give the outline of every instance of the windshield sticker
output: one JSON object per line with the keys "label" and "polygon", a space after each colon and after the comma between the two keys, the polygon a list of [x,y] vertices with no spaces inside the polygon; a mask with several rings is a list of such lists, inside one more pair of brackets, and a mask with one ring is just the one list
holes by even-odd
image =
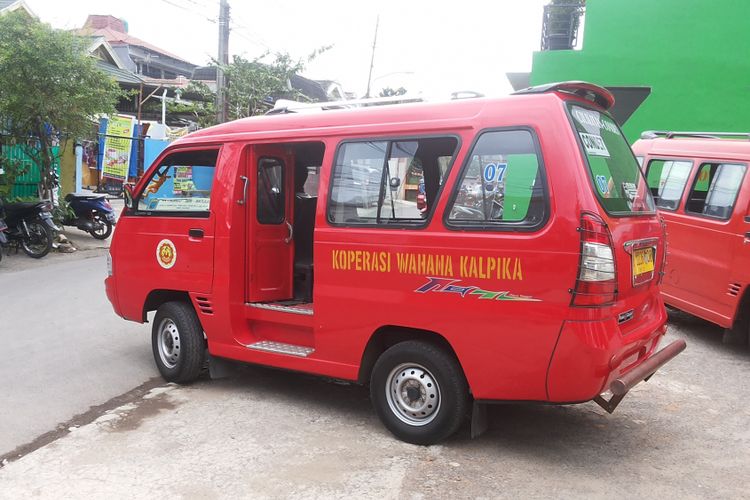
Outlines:
{"label": "windshield sticker", "polygon": [[624,182],[620,185],[622,185],[622,189],[629,208],[632,210],[633,208],[633,204],[638,194],[638,190],[635,184],[630,182]]}
{"label": "windshield sticker", "polygon": [[169,269],[173,267],[176,261],[177,255],[177,251],[173,242],[168,239],[163,239],[158,244],[156,248],[156,255],[157,261],[162,268]]}
{"label": "windshield sticker", "polygon": [[610,193],[609,182],[605,175],[596,175],[595,179],[597,187],[600,193],[605,196]]}
{"label": "windshield sticker", "polygon": [[595,156],[600,156],[609,158],[610,154],[602,137],[598,135],[579,132],[581,139],[587,154]]}
{"label": "windshield sticker", "polygon": [[149,201],[148,210],[173,211],[207,211],[209,208],[210,198],[158,198]]}
{"label": "windshield sticker", "polygon": [[485,182],[490,183],[497,182],[499,183],[503,181],[504,175],[507,169],[507,163],[488,163],[484,168],[484,174],[483,174]]}
{"label": "windshield sticker", "polygon": [[616,125],[611,120],[607,119],[599,113],[594,111],[590,111],[575,107],[572,112],[575,118],[581,125],[595,128],[599,130],[604,130],[620,135]]}

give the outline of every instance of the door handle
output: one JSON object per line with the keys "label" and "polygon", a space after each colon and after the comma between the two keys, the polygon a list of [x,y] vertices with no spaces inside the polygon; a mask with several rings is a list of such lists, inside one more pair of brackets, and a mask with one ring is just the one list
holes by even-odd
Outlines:
{"label": "door handle", "polygon": [[244,176],[240,176],[240,178],[243,182],[243,184],[242,199],[236,201],[240,205],[244,205],[246,201],[247,190],[249,181],[248,177]]}
{"label": "door handle", "polygon": [[744,238],[744,244],[750,244],[750,232],[746,232]]}
{"label": "door handle", "polygon": [[204,237],[204,233],[203,229],[195,228],[190,228],[188,234],[190,238],[202,239]]}
{"label": "door handle", "polygon": [[293,228],[292,224],[287,221],[286,220],[286,224],[288,229],[288,236],[284,239],[284,243],[289,244],[293,239]]}

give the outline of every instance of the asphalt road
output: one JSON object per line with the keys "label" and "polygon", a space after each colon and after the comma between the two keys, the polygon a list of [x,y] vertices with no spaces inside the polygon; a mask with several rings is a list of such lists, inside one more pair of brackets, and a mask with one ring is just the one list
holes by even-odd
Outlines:
{"label": "asphalt road", "polygon": [[103,280],[106,273],[104,250],[93,250],[66,255],[53,253],[38,262],[22,254],[5,256],[0,264],[0,351],[0,457],[34,440],[94,406],[102,404],[157,376],[150,350],[149,326],[126,322],[114,314],[104,292]]}

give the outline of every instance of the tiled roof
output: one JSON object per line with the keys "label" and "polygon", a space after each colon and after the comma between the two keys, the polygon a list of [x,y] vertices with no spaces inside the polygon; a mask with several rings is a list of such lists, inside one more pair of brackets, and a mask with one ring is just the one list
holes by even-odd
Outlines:
{"label": "tiled roof", "polygon": [[193,64],[181,57],[173,54],[167,51],[126,33],[113,30],[112,28],[103,28],[97,29],[83,28],[77,32],[82,35],[93,36],[100,36],[104,37],[106,41],[112,45],[132,45],[142,47],[156,53],[162,54],[174,59],[189,64]]}

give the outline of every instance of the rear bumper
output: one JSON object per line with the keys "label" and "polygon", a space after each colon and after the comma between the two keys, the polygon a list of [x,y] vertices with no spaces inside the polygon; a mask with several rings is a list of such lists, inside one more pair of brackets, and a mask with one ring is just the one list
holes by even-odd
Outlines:
{"label": "rear bumper", "polygon": [[117,298],[115,282],[113,277],[111,275],[105,279],[105,287],[106,295],[108,299],[112,305],[114,311],[118,316],[122,316],[122,315],[119,309],[119,304]]}
{"label": "rear bumper", "polygon": [[666,312],[659,302],[659,307],[653,307],[647,316],[642,316],[640,323],[623,332],[616,318],[586,321],[566,321],[563,325],[550,364],[547,375],[547,389],[548,401],[558,403],[569,403],[590,401],[608,390],[615,380],[628,380],[631,372],[639,373],[641,366],[656,355],[659,343],[666,332]]}
{"label": "rear bumper", "polygon": [[626,374],[612,381],[609,386],[609,391],[613,396],[607,401],[601,394],[593,400],[609,413],[613,413],[621,401],[634,386],[641,382],[646,381],[660,368],[679,354],[686,348],[686,342],[681,339],[671,343]]}

